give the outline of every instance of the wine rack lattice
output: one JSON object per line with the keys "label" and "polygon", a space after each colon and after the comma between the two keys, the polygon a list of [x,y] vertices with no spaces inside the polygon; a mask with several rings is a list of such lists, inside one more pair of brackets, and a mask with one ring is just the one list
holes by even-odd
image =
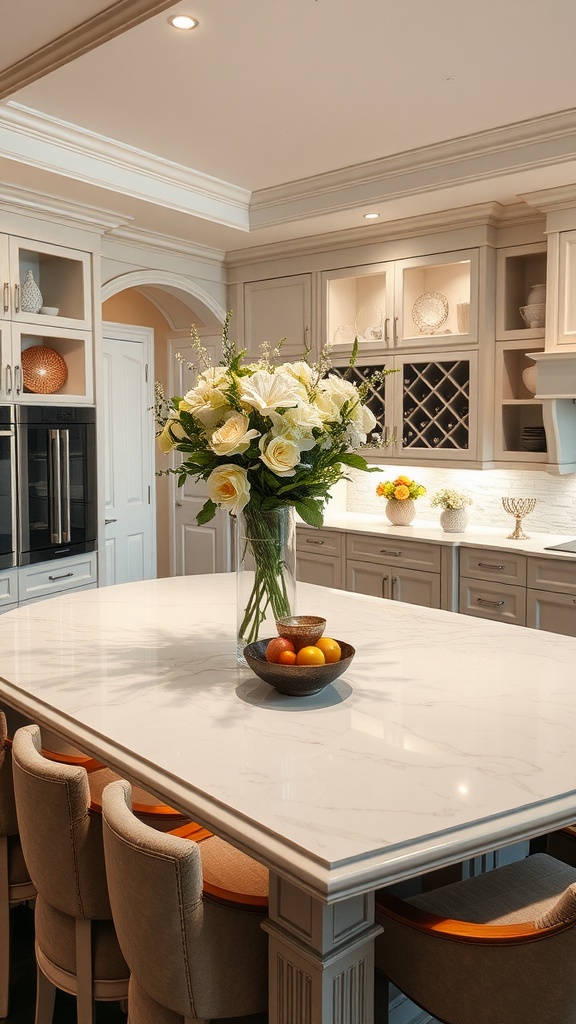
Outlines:
{"label": "wine rack lattice", "polygon": [[403,370],[403,448],[433,448],[466,450],[469,443],[469,411],[470,365],[468,359],[442,362],[405,363]]}

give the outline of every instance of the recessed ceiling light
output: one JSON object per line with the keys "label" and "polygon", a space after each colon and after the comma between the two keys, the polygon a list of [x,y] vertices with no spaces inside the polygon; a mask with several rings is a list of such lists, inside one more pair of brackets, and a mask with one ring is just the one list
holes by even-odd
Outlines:
{"label": "recessed ceiling light", "polygon": [[366,220],[375,219],[379,218],[379,214],[375,212],[370,212],[372,213],[367,213],[363,215]]}
{"label": "recessed ceiling light", "polygon": [[168,18],[168,22],[173,27],[180,30],[190,30],[198,26],[199,22],[193,17],[185,15],[175,15]]}

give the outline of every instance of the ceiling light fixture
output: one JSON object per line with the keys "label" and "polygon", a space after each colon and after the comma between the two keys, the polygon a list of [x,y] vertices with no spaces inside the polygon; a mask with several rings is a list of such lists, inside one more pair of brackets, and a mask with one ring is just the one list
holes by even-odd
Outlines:
{"label": "ceiling light fixture", "polygon": [[197,19],[187,15],[175,15],[168,18],[168,23],[176,29],[185,31],[193,29],[198,26],[199,23]]}
{"label": "ceiling light fixture", "polygon": [[365,219],[370,220],[379,218],[379,214],[375,212],[370,212],[372,213],[367,213],[363,215]]}

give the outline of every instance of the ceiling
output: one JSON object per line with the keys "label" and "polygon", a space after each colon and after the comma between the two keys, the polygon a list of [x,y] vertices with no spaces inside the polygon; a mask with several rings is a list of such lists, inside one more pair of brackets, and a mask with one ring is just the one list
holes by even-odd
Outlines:
{"label": "ceiling", "polygon": [[[372,0],[160,0],[4,0],[0,70],[0,174],[4,187],[30,197],[38,193],[109,212],[110,233],[152,234],[220,252],[347,229],[375,231],[362,215],[376,210],[382,222],[490,201],[511,205],[527,192],[576,182],[576,79],[573,56],[576,7],[570,0],[485,0],[482,4],[452,0],[408,0],[393,4]],[[175,32],[166,19],[173,13],[192,13],[201,23],[192,33]]]}

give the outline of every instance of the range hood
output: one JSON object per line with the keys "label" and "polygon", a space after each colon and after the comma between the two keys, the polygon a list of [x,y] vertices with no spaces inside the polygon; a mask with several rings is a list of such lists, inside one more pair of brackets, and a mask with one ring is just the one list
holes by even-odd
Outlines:
{"label": "range hood", "polygon": [[532,352],[528,356],[537,363],[537,378],[535,399],[542,401],[543,419],[547,439],[549,470],[561,474],[576,473],[576,351],[552,351],[548,352]]}

